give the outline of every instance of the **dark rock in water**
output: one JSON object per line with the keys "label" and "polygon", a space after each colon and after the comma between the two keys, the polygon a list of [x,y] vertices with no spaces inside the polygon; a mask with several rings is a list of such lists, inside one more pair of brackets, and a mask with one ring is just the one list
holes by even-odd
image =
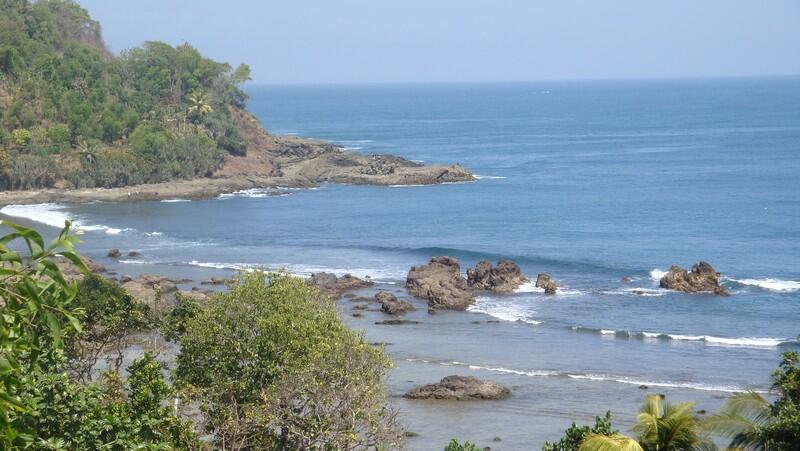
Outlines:
{"label": "dark rock in water", "polygon": [[405,431],[404,434],[405,437],[410,438],[419,436],[419,434],[411,431]]}
{"label": "dark rock in water", "polygon": [[646,390],[650,388],[646,385],[643,384],[638,387],[638,388],[644,390]]}
{"label": "dark rock in water", "polygon": [[498,436],[497,436],[493,438],[493,441],[496,442],[500,442],[503,440]]}
{"label": "dark rock in water", "polygon": [[118,258],[122,255],[120,250],[115,248],[108,251],[107,256],[113,258]]}
{"label": "dark rock in water", "polygon": [[347,293],[342,296],[347,299],[351,299],[356,297],[356,295],[352,293]]}
{"label": "dark rock in water", "polygon": [[136,257],[141,256],[141,253],[136,251],[131,251],[126,254],[130,257]]}
{"label": "dark rock in water", "polygon": [[631,283],[633,279],[632,278],[628,276],[625,276],[620,279],[621,284],[622,283],[626,283],[625,284]]}
{"label": "dark rock in water", "polygon": [[374,282],[360,279],[349,274],[339,277],[333,274],[321,272],[313,274],[307,283],[318,288],[326,293],[334,299],[338,299],[347,292],[356,290],[372,286]]}
{"label": "dark rock in water", "polygon": [[511,391],[506,387],[493,381],[483,380],[474,377],[466,376],[451,375],[444,378],[438,383],[419,386],[414,388],[403,396],[406,398],[413,399],[433,399],[456,400],[497,400],[507,398],[511,396]]}
{"label": "dark rock in water", "polygon": [[461,275],[459,262],[456,258],[446,257],[433,257],[427,265],[412,267],[407,276],[406,287],[409,293],[417,297],[428,300],[429,308],[436,309],[465,310],[468,306],[474,303],[474,298],[467,290],[467,282]]}
{"label": "dark rock in water", "polygon": [[499,261],[496,267],[492,267],[490,262],[482,260],[477,263],[474,269],[471,268],[467,269],[467,283],[470,288],[480,290],[487,290],[502,293],[507,293],[519,288],[519,286],[529,281],[524,275],[519,267],[515,262],[506,260]]}
{"label": "dark rock in water", "polygon": [[387,320],[376,322],[374,323],[377,325],[398,325],[415,324],[419,324],[419,322],[417,321],[408,320],[400,319],[389,319],[391,320]]}
{"label": "dark rock in water", "polygon": [[535,286],[539,288],[543,288],[548,295],[556,294],[557,290],[557,286],[549,274],[545,273],[538,273],[536,282]]}
{"label": "dark rock in water", "polygon": [[227,279],[220,277],[211,277],[211,278],[201,281],[201,284],[206,285],[223,285],[226,283]]}
{"label": "dark rock in water", "polygon": [[352,308],[355,310],[366,310],[368,309],[368,305],[364,304],[358,304],[360,305],[356,305]]}
{"label": "dark rock in water", "polygon": [[697,264],[693,265],[691,271],[688,271],[675,265],[661,278],[660,285],[662,288],[690,293],[711,293],[723,296],[729,296],[728,291],[719,284],[720,275],[711,265],[704,261],[702,261]]}
{"label": "dark rock in water", "polygon": [[391,315],[397,315],[404,314],[407,312],[416,310],[410,302],[402,300],[398,300],[396,296],[385,291],[380,291],[374,296],[375,300],[381,304],[381,311]]}
{"label": "dark rock in water", "polygon": [[362,314],[360,313],[354,313],[353,312],[352,317],[357,317],[355,318],[362,317]]}

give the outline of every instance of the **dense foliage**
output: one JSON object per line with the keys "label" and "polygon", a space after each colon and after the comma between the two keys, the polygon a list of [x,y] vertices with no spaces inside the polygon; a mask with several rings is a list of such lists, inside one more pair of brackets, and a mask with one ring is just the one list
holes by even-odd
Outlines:
{"label": "dense foliage", "polygon": [[[147,354],[130,366],[127,385],[116,371],[108,372],[100,383],[82,384],[71,377],[68,369],[71,362],[64,352],[64,343],[86,342],[105,335],[116,336],[120,328],[118,318],[127,325],[129,318],[136,322],[143,309],[108,285],[90,277],[78,287],[76,283],[67,281],[55,261],[57,257],[66,258],[86,272],[85,265],[73,249],[77,240],[70,230],[69,223],[52,243],[46,244],[38,232],[7,222],[2,222],[12,232],[0,238],[0,272],[3,276],[0,280],[0,449],[104,449],[117,450],[140,449],[198,449],[199,443],[189,424],[161,406],[172,389],[164,382],[160,366]],[[79,292],[82,300],[74,300]]]}
{"label": "dense foliage", "polygon": [[582,442],[590,434],[612,436],[619,432],[612,428],[611,413],[607,412],[605,417],[595,417],[595,425],[591,427],[587,425],[579,426],[573,422],[571,426],[565,431],[563,436],[557,443],[546,442],[541,449],[544,451],[578,451]]}
{"label": "dense foliage", "polygon": [[255,273],[244,275],[227,293],[216,295],[198,310],[185,303],[175,322],[181,350],[177,360],[176,375],[181,383],[200,400],[207,427],[224,449],[267,449],[284,450],[307,449],[373,449],[377,446],[396,446],[402,436],[394,413],[387,405],[382,379],[391,363],[381,350],[371,346],[358,334],[346,328],[329,298],[300,279],[281,274]]}
{"label": "dense foliage", "polygon": [[75,187],[111,187],[209,175],[216,169],[226,153],[243,155],[246,146],[231,116],[230,108],[243,108],[246,96],[237,86],[249,78],[249,68],[244,64],[237,68],[205,58],[187,44],[176,47],[152,41],[114,57],[106,50],[101,37],[101,27],[76,3],[69,0],[0,0],[0,103],[0,189],[19,189],[52,186],[62,180]]}

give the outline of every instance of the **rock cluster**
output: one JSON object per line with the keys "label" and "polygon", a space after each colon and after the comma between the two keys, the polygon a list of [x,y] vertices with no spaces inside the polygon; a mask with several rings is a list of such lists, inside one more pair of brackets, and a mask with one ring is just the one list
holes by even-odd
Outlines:
{"label": "rock cluster", "polygon": [[520,285],[529,281],[524,275],[518,265],[514,261],[503,260],[499,261],[495,267],[488,261],[483,260],[478,262],[475,268],[467,269],[467,283],[470,288],[478,290],[487,290],[500,293],[507,293],[519,288]]}
{"label": "rock cluster", "polygon": [[363,280],[349,274],[339,277],[333,274],[323,272],[313,274],[307,282],[311,285],[318,288],[326,293],[334,299],[337,299],[347,292],[369,287],[373,285],[373,281]]}
{"label": "rock cluster", "polygon": [[728,291],[719,283],[720,275],[708,262],[702,261],[697,264],[693,265],[691,271],[687,270],[675,265],[660,279],[660,285],[662,288],[690,293],[711,293],[723,296],[729,295]]}
{"label": "rock cluster", "polygon": [[511,391],[506,387],[493,381],[483,380],[474,377],[466,376],[451,375],[444,378],[438,383],[424,385],[416,387],[411,390],[404,395],[405,398],[414,399],[471,400],[497,400],[507,398],[511,396]]}
{"label": "rock cluster", "polygon": [[391,315],[397,315],[404,314],[407,312],[415,310],[414,306],[409,302],[404,300],[400,300],[394,295],[385,291],[380,291],[375,294],[374,299],[381,304],[381,311]]}
{"label": "rock cluster", "polygon": [[552,295],[557,293],[557,286],[549,274],[545,273],[539,273],[536,280],[535,287],[544,289],[546,294]]}
{"label": "rock cluster", "polygon": [[467,281],[461,276],[460,265],[457,259],[445,256],[432,258],[428,264],[412,267],[407,276],[406,285],[408,292],[414,296],[428,300],[429,307],[436,309],[464,310],[475,301],[473,296],[467,289]]}

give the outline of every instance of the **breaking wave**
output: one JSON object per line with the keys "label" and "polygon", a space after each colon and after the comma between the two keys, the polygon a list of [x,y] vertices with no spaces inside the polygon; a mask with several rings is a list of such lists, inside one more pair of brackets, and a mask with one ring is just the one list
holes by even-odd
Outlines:
{"label": "breaking wave", "polygon": [[797,338],[769,338],[749,337],[733,338],[708,335],[690,335],[640,331],[611,330],[579,326],[572,326],[571,329],[576,332],[592,333],[605,336],[611,336],[624,339],[659,340],[668,341],[686,341],[702,343],[709,345],[740,347],[753,347],[757,348],[772,347],[776,347],[784,345],[800,344]]}
{"label": "breaking wave", "polygon": [[[565,371],[531,369],[525,370],[472,364],[456,361],[445,361],[432,359],[412,358],[407,358],[406,361],[414,363],[435,364],[445,366],[462,366],[475,371],[484,371],[496,373],[509,374],[526,377],[551,377],[585,381],[608,382],[650,387],[673,388],[730,393],[750,391],[752,388],[727,385],[717,385],[693,382],[663,381],[652,381],[622,376],[604,374],[576,373]],[[768,393],[764,390],[753,390],[759,393]]]}
{"label": "breaking wave", "polygon": [[770,291],[783,293],[800,291],[800,281],[790,280],[785,280],[770,278],[765,278],[761,279],[728,279],[739,284],[756,287]]}
{"label": "breaking wave", "polygon": [[58,204],[48,203],[41,204],[21,205],[9,205],[0,209],[0,213],[13,217],[23,218],[53,227],[58,228],[62,228],[67,220],[71,220],[74,226],[77,230],[88,231],[102,231],[110,235],[115,235],[125,232],[129,232],[135,230],[130,228],[116,228],[104,225],[97,225],[87,224],[83,221],[68,214],[64,206]]}

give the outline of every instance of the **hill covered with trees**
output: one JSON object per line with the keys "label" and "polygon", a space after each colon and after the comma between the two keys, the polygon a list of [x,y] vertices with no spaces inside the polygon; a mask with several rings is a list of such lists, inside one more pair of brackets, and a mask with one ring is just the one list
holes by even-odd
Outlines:
{"label": "hill covered with trees", "polygon": [[246,143],[232,117],[232,110],[244,108],[247,96],[238,86],[249,79],[249,67],[243,64],[236,68],[204,57],[188,43],[175,47],[161,42],[149,42],[115,56],[108,51],[102,39],[100,24],[75,2],[67,0],[0,0],[0,118],[0,189],[25,189],[58,186],[71,187],[112,187],[210,175],[219,167],[225,155],[245,155]]}

